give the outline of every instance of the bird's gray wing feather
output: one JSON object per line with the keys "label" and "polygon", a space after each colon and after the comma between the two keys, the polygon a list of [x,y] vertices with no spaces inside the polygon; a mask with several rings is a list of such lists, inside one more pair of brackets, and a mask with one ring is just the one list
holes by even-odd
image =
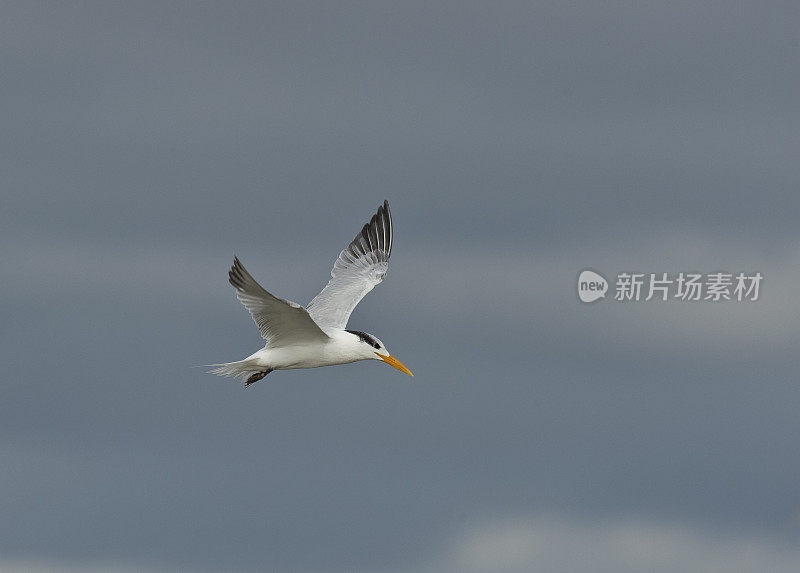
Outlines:
{"label": "bird's gray wing feather", "polygon": [[236,288],[238,300],[247,308],[260,331],[263,338],[267,340],[270,347],[277,347],[308,343],[315,341],[325,341],[330,339],[314,321],[305,308],[293,302],[276,297],[261,287],[236,257],[229,273],[229,281]]}
{"label": "bird's gray wing feather", "polygon": [[324,329],[331,328],[344,329],[353,310],[363,297],[385,278],[392,246],[392,221],[388,203],[385,200],[376,213],[355,238],[340,254],[333,266],[330,280],[324,288],[308,305],[308,312],[316,323]]}

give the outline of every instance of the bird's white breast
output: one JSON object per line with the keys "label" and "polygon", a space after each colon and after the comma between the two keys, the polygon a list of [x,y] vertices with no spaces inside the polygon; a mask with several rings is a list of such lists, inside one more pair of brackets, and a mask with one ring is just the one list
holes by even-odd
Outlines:
{"label": "bird's white breast", "polygon": [[261,350],[252,355],[261,365],[274,369],[286,369],[309,368],[348,363],[366,358],[359,351],[358,345],[353,341],[353,337],[343,331],[328,332],[331,339],[320,343],[315,342],[306,344],[280,347],[268,347]]}

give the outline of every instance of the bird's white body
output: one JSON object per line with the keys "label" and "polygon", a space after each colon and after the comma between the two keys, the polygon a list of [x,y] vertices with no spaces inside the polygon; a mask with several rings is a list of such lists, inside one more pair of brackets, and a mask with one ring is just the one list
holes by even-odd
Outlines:
{"label": "bird's white body", "polygon": [[370,334],[345,329],[350,315],[360,300],[385,278],[392,244],[392,223],[388,203],[384,202],[370,221],[335,261],[329,282],[306,308],[293,302],[276,297],[264,289],[247,271],[236,256],[229,274],[229,282],[237,289],[237,297],[248,310],[266,342],[265,347],[241,361],[214,365],[212,373],[243,378],[246,385],[261,379],[273,370],[321,367],[370,359],[380,360],[408,374],[414,376],[405,366],[389,354],[382,342]]}
{"label": "bird's white body", "polygon": [[357,336],[345,331],[329,331],[330,341],[314,344],[301,344],[272,348],[268,346],[254,353],[243,361],[267,370],[310,368],[342,364],[368,359],[377,359],[372,348],[366,349]]}

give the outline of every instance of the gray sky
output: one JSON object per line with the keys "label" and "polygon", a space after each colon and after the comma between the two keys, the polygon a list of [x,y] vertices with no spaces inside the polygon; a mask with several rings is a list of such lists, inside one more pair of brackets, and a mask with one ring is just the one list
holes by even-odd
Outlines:
{"label": "gray sky", "polygon": [[[791,2],[472,3],[23,3],[0,8],[2,132],[0,160],[3,396],[0,405],[0,568],[11,570],[140,570],[399,571],[550,571],[797,570],[800,565],[800,387],[797,383],[800,178],[800,10]],[[242,358],[259,348],[261,338],[225,278],[235,252],[265,288],[304,304],[325,284],[333,260],[385,197],[391,202],[397,234],[388,278],[357,307],[349,326],[376,334],[416,375],[413,379],[374,363],[275,373],[249,390],[195,366]],[[766,277],[757,303],[578,303],[574,279],[587,266],[603,272],[759,271]]]}

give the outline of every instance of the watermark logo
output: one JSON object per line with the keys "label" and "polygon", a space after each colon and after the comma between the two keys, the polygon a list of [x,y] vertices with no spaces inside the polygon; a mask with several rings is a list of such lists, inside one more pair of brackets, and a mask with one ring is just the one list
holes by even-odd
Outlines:
{"label": "watermark logo", "polygon": [[[674,273],[647,273],[621,272],[616,275],[613,299],[618,302],[659,300],[698,301],[721,302],[721,301],[752,302],[759,300],[761,283],[764,276],[759,272],[749,274],[725,272],[701,273],[686,272]],[[578,275],[578,294],[581,301],[588,303],[604,298],[609,285],[605,278],[595,271],[585,270]]]}
{"label": "watermark logo", "polygon": [[578,295],[581,301],[586,303],[590,303],[602,298],[604,298],[609,286],[607,281],[602,275],[590,270],[583,270],[578,277]]}

